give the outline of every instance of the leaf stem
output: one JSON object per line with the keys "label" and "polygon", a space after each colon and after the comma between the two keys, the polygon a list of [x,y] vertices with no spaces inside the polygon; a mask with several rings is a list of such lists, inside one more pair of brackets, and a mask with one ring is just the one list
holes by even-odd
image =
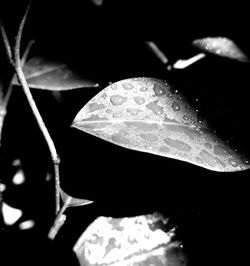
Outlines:
{"label": "leaf stem", "polygon": [[20,48],[21,38],[23,30],[27,15],[29,10],[30,4],[29,4],[23,17],[20,24],[16,38],[16,41],[14,49],[14,59],[10,47],[9,42],[4,28],[1,23],[1,31],[6,49],[7,54],[10,62],[14,67],[19,81],[22,87],[29,104],[36,119],[39,127],[47,143],[52,159],[54,165],[55,179],[55,183],[56,213],[58,213],[60,209],[60,186],[59,169],[60,159],[57,153],[54,143],[40,114],[36,104],[31,93],[24,74],[22,69],[22,65],[23,61],[20,60]]}
{"label": "leaf stem", "polygon": [[64,223],[66,219],[66,215],[63,214],[66,209],[67,209],[68,205],[71,200],[69,197],[64,203],[62,207],[57,215],[53,225],[50,230],[48,236],[49,239],[53,240],[60,229]]}
{"label": "leaf stem", "polygon": [[163,64],[167,64],[168,63],[168,59],[163,52],[154,42],[148,41],[147,40],[146,44],[148,47],[156,56]]}

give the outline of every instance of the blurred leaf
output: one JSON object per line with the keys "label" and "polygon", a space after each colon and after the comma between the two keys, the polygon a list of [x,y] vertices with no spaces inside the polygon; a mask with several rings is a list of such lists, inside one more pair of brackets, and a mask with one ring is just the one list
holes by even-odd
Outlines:
{"label": "blurred leaf", "polygon": [[3,95],[3,85],[1,79],[0,80],[0,145],[1,143],[1,138],[2,128],[4,120],[6,113],[6,103],[4,102]]}
{"label": "blurred leaf", "polygon": [[108,86],[88,102],[80,111],[74,119],[72,126],[93,135],[120,146],[130,149],[155,154],[188,162],[211,170],[227,172],[243,170],[249,168],[248,161],[244,159],[225,143],[214,134],[212,130],[208,127],[207,123],[199,118],[197,112],[190,107],[183,95],[173,91],[167,83],[161,80],[149,78],[134,78],[120,81]]}
{"label": "blurred leaf", "polygon": [[86,205],[93,203],[93,201],[88,200],[84,199],[76,198],[70,196],[61,189],[60,188],[61,196],[62,200],[65,206],[68,207],[74,207]]}
{"label": "blurred leaf", "polygon": [[97,6],[102,6],[103,4],[103,0],[91,0],[91,2]]}
{"label": "blurred leaf", "polygon": [[[96,82],[86,79],[79,75],[71,71],[65,64],[53,62],[48,61],[40,57],[35,57],[26,62],[23,69],[28,85],[32,88],[47,90],[57,91],[66,90],[70,90],[85,87],[95,87],[99,85]],[[13,82],[14,85],[19,85],[16,76]]]}
{"label": "blurred leaf", "polygon": [[249,62],[249,59],[240,49],[233,41],[227,38],[223,37],[206,37],[208,38],[198,39],[193,41],[192,44],[196,47],[204,51],[224,57],[237,60],[243,62]]}
{"label": "blurred leaf", "polygon": [[86,229],[76,243],[73,249],[77,256],[81,266],[100,265],[122,265],[126,266],[147,265],[179,265],[170,263],[174,260],[166,256],[166,252],[174,248],[181,248],[179,242],[172,241],[174,234],[174,229],[167,231],[165,227],[165,219],[157,218],[153,215],[144,215],[133,217],[118,218],[106,217],[99,217],[91,224]]}

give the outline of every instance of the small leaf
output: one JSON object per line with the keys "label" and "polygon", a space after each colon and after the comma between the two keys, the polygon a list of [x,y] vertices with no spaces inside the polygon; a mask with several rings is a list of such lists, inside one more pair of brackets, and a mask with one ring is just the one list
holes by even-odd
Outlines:
{"label": "small leaf", "polygon": [[86,229],[76,243],[73,249],[76,254],[81,266],[100,265],[132,265],[172,265],[169,260],[166,256],[166,252],[173,248],[179,248],[181,243],[173,241],[174,231],[173,229],[165,233],[164,222],[155,219],[154,215],[140,215],[142,216],[120,218],[104,217],[103,216],[99,217],[91,224]]}
{"label": "small leaf", "polygon": [[214,134],[205,121],[200,120],[196,111],[190,107],[183,95],[173,91],[167,83],[161,80],[149,78],[134,78],[120,81],[110,85],[100,92],[83,107],[74,119],[72,126],[90,134],[120,146],[130,149],[155,154],[188,162],[211,170],[218,171],[227,172],[244,170],[249,168],[248,161],[244,159],[225,143]]}
{"label": "small leaf", "polygon": [[[95,87],[99,85],[97,83],[86,79],[79,75],[71,71],[65,64],[48,61],[40,57],[35,57],[31,59],[24,65],[23,70],[29,87],[39,89],[57,91],[66,90],[70,90],[85,87]],[[14,85],[19,85],[16,76],[13,82]]]}
{"label": "small leaf", "polygon": [[208,37],[206,38],[198,39],[193,41],[192,44],[196,47],[204,51],[224,57],[237,60],[243,62],[249,62],[249,59],[240,49],[233,41],[227,38],[223,37]]}
{"label": "small leaf", "polygon": [[61,189],[60,188],[61,196],[63,202],[66,206],[67,207],[74,207],[86,205],[93,203],[93,201],[88,200],[84,199],[76,198],[70,196]]}

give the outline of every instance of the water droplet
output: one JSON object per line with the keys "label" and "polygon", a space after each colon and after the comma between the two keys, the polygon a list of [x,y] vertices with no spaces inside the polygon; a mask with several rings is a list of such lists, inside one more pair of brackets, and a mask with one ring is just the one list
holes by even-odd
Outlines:
{"label": "water droplet", "polygon": [[138,105],[141,105],[145,103],[145,98],[144,97],[136,96],[135,95],[134,100]]}
{"label": "water droplet", "polygon": [[148,90],[148,87],[146,86],[142,86],[140,89],[140,91],[144,92]]}
{"label": "water droplet", "polygon": [[98,110],[104,109],[105,107],[105,105],[103,104],[93,103],[89,103],[88,106],[88,111],[89,113],[94,112]]}
{"label": "water droplet", "polygon": [[120,95],[112,95],[114,96],[110,96],[110,100],[113,105],[122,105],[125,101],[126,103],[127,97],[124,97]]}
{"label": "water droplet", "polygon": [[141,110],[136,108],[127,108],[126,111],[132,115],[134,116],[138,114]]}
{"label": "water droplet", "polygon": [[116,90],[118,88],[117,84],[111,84],[111,88],[112,90]]}
{"label": "water droplet", "polygon": [[158,140],[158,137],[157,136],[150,133],[141,133],[140,136],[141,138],[147,141],[154,142]]}
{"label": "water droplet", "polygon": [[174,96],[169,92],[165,95],[170,98]]}
{"label": "water droplet", "polygon": [[175,90],[175,94],[178,94],[179,91],[177,90]]}
{"label": "water droplet", "polygon": [[123,86],[122,87],[126,90],[131,90],[135,87],[130,83],[125,83],[121,85]]}
{"label": "water droplet", "polygon": [[157,99],[156,101],[154,101],[146,105],[146,107],[152,111],[155,115],[159,115],[163,114],[163,107],[157,105],[157,101],[158,103]]}
{"label": "water droplet", "polygon": [[180,107],[178,103],[174,101],[172,104],[172,109],[175,111],[179,111],[180,109]]}
{"label": "water droplet", "polygon": [[165,146],[161,146],[159,149],[160,152],[165,153],[169,153],[170,151],[170,149],[169,148]]}
{"label": "water droplet", "polygon": [[239,160],[238,160],[234,158],[230,158],[229,160],[228,158],[228,162],[234,167],[238,167],[240,163]]}
{"label": "water droplet", "polygon": [[186,121],[189,120],[189,116],[185,115],[183,115],[183,119]]}
{"label": "water droplet", "polygon": [[197,98],[194,100],[197,102],[200,100]]}
{"label": "water droplet", "polygon": [[114,112],[116,113],[113,113],[112,117],[115,118],[119,118],[123,115],[119,112]]}
{"label": "water droplet", "polygon": [[166,93],[165,88],[164,88],[158,84],[154,84],[153,90],[154,90],[156,96],[160,97],[161,96],[165,95]]}

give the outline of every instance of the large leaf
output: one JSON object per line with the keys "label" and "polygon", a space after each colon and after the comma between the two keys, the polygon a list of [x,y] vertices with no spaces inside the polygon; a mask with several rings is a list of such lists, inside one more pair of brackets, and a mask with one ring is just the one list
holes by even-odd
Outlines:
{"label": "large leaf", "polygon": [[80,111],[74,119],[72,126],[93,135],[126,148],[155,154],[188,162],[211,170],[227,172],[228,171],[237,171],[249,168],[248,161],[244,159],[219,138],[209,129],[207,124],[199,119],[196,111],[192,109],[183,96],[178,93],[172,92],[171,87],[163,81],[157,79],[147,78],[134,78],[120,81],[108,86],[87,103]]}
{"label": "large leaf", "polygon": [[[97,266],[112,265],[116,266],[121,265],[125,266],[148,265],[186,265],[186,261],[183,255],[182,261],[177,261],[177,258],[173,258],[173,249],[179,249],[181,253],[180,243],[172,241],[172,237],[174,236],[174,229],[169,231],[165,230],[167,221],[162,216],[148,215],[140,215],[142,216],[120,218],[104,217],[98,217],[83,233],[75,245],[73,249],[77,256],[81,266],[90,266],[95,265]],[[181,264],[176,264],[173,262],[178,262]]]}
{"label": "large leaf", "polygon": [[249,59],[233,41],[227,38],[223,37],[208,37],[206,38],[198,39],[193,41],[192,43],[194,46],[199,48],[204,51],[228,58],[237,60],[243,62],[249,62]]}
{"label": "large leaf", "polygon": [[[58,63],[49,61],[44,59],[40,57],[34,57],[24,64],[23,70],[28,84],[32,88],[56,91],[68,90],[80,88],[85,87],[94,87],[99,85],[96,82],[86,79],[79,75],[71,71],[66,64]],[[16,85],[20,85],[15,77],[13,84]]]}

